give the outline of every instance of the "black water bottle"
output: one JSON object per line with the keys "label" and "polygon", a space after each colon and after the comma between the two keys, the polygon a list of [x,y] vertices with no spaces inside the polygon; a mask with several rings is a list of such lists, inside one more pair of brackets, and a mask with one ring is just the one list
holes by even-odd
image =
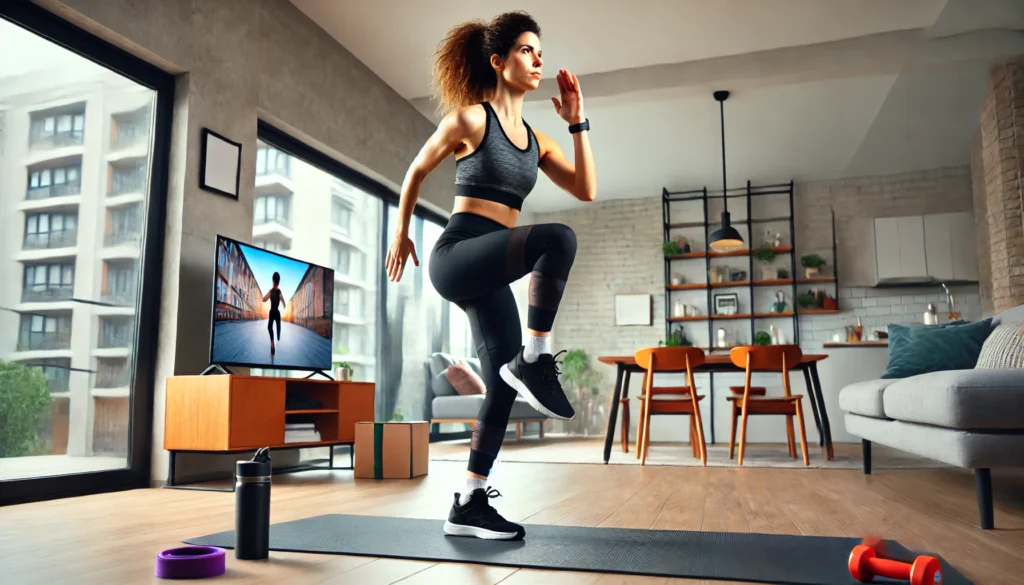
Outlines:
{"label": "black water bottle", "polygon": [[268,448],[264,447],[258,450],[251,461],[237,461],[235,490],[236,498],[235,538],[235,555],[236,559],[251,560],[266,559],[269,555],[269,535],[271,480],[271,462]]}

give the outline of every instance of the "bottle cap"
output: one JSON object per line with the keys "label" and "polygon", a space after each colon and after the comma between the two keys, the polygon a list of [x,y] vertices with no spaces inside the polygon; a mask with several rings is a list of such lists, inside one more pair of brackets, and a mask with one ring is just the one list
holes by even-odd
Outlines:
{"label": "bottle cap", "polygon": [[265,447],[257,451],[252,460],[236,462],[236,477],[269,477],[271,474],[272,466],[269,454],[269,448]]}

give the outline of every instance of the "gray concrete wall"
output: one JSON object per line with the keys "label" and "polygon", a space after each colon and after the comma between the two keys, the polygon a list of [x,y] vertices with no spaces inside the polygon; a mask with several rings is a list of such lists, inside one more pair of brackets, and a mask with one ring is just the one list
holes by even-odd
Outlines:
{"label": "gray concrete wall", "polygon": [[[286,0],[36,0],[38,4],[79,26],[177,75],[169,181],[167,225],[154,410],[152,479],[157,483],[165,479],[167,454],[163,449],[164,381],[169,375],[197,373],[207,365],[214,244],[217,233],[251,242],[257,123],[262,118],[398,191],[408,165],[435,127],[341,45]],[[198,189],[200,134],[204,126],[243,144],[240,196],[237,201]],[[454,162],[447,161],[427,179],[420,197],[426,206],[447,212],[453,200]],[[180,457],[178,479],[194,479],[224,468],[237,457],[214,458]]]}

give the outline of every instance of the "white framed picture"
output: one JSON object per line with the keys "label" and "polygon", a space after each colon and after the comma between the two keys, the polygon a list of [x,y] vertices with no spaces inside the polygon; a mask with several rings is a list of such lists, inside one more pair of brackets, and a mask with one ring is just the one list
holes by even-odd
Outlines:
{"label": "white framed picture", "polygon": [[207,128],[202,129],[201,140],[200,188],[237,199],[239,194],[240,170],[241,153],[242,145],[229,139]]}
{"label": "white framed picture", "polygon": [[652,296],[646,293],[615,294],[615,326],[622,326],[651,325],[653,317],[652,312]]}

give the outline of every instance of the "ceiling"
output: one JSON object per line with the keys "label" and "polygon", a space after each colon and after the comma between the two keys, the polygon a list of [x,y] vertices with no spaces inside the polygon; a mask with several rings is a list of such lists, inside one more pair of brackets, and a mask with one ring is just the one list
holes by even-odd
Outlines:
{"label": "ceiling", "polygon": [[[819,0],[636,0],[628,3],[617,0],[523,0],[515,6],[530,13],[541,24],[546,76],[539,89],[527,96],[523,116],[533,127],[555,138],[571,160],[574,144],[549,100],[558,93],[553,74],[562,67],[580,76],[599,181],[598,199],[657,196],[662,189],[721,188],[722,170],[719,107],[710,94],[720,88],[733,92],[724,105],[728,183],[799,181],[890,173],[969,163],[969,151],[991,65],[1011,55],[1024,55],[1024,3],[1015,0],[850,0],[823,3]],[[305,13],[431,120],[437,120],[430,94],[431,57],[449,27],[473,18],[489,19],[509,7],[493,0],[424,3],[407,0],[291,0]],[[542,176],[525,207],[532,211],[549,211],[582,205]]]}

